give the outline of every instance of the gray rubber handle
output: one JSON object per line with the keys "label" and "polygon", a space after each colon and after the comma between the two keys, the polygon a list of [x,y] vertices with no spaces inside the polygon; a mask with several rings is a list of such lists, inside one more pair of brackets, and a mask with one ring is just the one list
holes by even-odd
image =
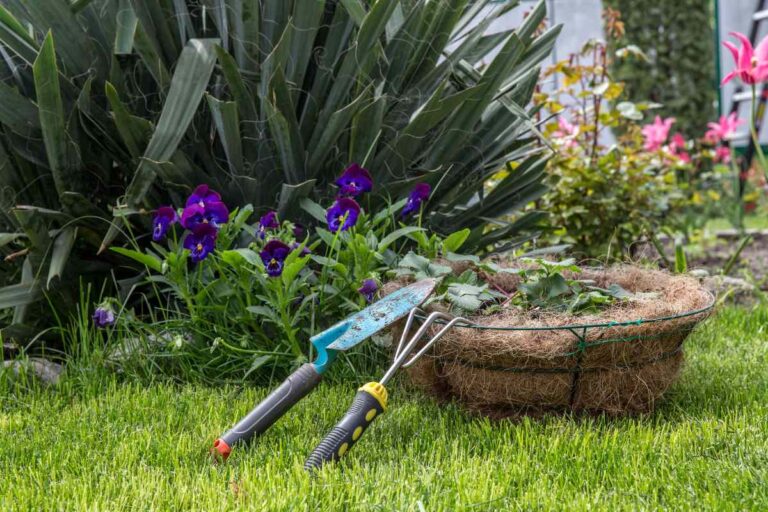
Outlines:
{"label": "gray rubber handle", "polygon": [[219,446],[223,440],[225,448],[230,448],[237,444],[246,443],[254,437],[264,432],[297,402],[318,385],[322,378],[311,363],[306,363],[289,376],[286,380],[239,422],[217,440],[215,447],[226,457]]}

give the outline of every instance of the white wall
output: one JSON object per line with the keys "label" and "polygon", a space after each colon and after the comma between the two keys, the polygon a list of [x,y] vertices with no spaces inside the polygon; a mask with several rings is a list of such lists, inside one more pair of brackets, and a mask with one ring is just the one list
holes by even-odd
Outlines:
{"label": "white wall", "polygon": [[[735,39],[729,36],[729,32],[740,32],[749,36],[752,16],[758,4],[758,0],[718,0],[719,18],[719,41],[730,40],[741,46]],[[740,82],[736,79],[722,87],[721,92],[722,102],[720,106],[721,114],[730,112],[732,105],[731,99],[734,91]],[[720,44],[719,48],[721,72],[720,79],[726,74],[734,69],[733,59],[729,51]],[[768,143],[768,115],[763,122],[761,133],[761,138],[764,143]],[[748,102],[744,102],[740,107],[739,114],[742,119],[749,119]],[[768,18],[760,26],[759,38],[768,35]],[[747,139],[741,138],[736,144],[745,144]],[[746,136],[746,128],[742,126],[741,132]]]}
{"label": "white wall", "polygon": [[[588,39],[604,39],[601,18],[602,4],[601,0],[547,0],[548,13],[547,18],[548,26],[563,24],[563,28],[550,59],[550,64],[567,58],[569,54],[577,52]],[[509,13],[492,24],[489,28],[489,32],[495,32],[519,26],[522,22],[524,13],[531,9],[537,4],[539,0],[521,0],[520,5]],[[477,17],[482,20],[483,12]]]}

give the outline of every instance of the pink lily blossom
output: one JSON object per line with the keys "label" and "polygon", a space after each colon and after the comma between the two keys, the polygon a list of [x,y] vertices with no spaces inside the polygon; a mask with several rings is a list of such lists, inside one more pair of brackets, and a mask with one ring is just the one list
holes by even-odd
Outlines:
{"label": "pink lily blossom", "polygon": [[571,123],[563,116],[558,116],[558,130],[552,133],[553,138],[562,139],[564,142],[565,147],[570,148],[578,145],[574,138],[578,135],[579,127]]}
{"label": "pink lily blossom", "polygon": [[729,164],[731,160],[731,151],[729,147],[725,146],[720,146],[715,149],[714,161],[717,163]]}
{"label": "pink lily blossom", "polygon": [[718,122],[709,122],[708,125],[709,129],[704,136],[705,141],[712,144],[716,144],[725,140],[727,140],[734,135],[737,129],[744,121],[738,118],[738,114],[735,112],[727,116],[721,116]]}
{"label": "pink lily blossom", "polygon": [[738,76],[745,85],[753,85],[768,80],[768,35],[754,49],[749,39],[743,33],[733,32],[730,35],[738,39],[742,44],[741,48],[737,48],[734,44],[728,41],[722,43],[732,54],[736,65],[736,69],[725,76],[722,81],[721,86]]}
{"label": "pink lily blossom", "polygon": [[664,119],[657,115],[653,123],[645,125],[641,130],[645,140],[644,147],[647,151],[656,151],[662,148],[668,137],[671,126],[675,123],[676,119],[671,117]]}
{"label": "pink lily blossom", "polygon": [[670,152],[680,160],[684,163],[689,164],[692,160],[689,153],[685,151],[686,147],[686,141],[681,133],[676,133],[672,138],[669,147]]}

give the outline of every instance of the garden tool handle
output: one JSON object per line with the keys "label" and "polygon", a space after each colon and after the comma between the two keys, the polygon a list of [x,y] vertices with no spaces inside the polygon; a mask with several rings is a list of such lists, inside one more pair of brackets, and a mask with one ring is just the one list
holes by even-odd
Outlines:
{"label": "garden tool handle", "polygon": [[309,471],[317,470],[326,463],[338,461],[359,439],[374,419],[386,410],[386,406],[388,394],[386,388],[378,382],[371,382],[359,388],[352,404],[343,418],[320,443],[310,455],[305,463],[304,468]]}
{"label": "garden tool handle", "polygon": [[248,442],[251,438],[264,432],[297,402],[311,391],[321,381],[322,377],[312,363],[306,363],[289,376],[285,381],[263,400],[246,416],[232,428],[215,441],[212,452],[218,452],[225,461],[235,444]]}

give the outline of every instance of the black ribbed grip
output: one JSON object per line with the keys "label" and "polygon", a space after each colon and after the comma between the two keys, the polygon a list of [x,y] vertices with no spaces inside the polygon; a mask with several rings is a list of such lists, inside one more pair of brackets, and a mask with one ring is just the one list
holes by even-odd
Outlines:
{"label": "black ribbed grip", "polygon": [[289,376],[286,380],[267,397],[254,408],[251,412],[220,438],[230,447],[238,443],[247,443],[254,435],[258,435],[264,432],[278,419],[297,402],[311,391],[321,381],[322,377],[311,363],[306,363]]}
{"label": "black ribbed grip", "polygon": [[377,398],[361,388],[357,393],[351,406],[343,418],[321,442],[310,455],[305,463],[304,468],[309,471],[317,470],[326,463],[338,461],[357,442],[368,427],[380,414],[384,412],[384,408]]}

